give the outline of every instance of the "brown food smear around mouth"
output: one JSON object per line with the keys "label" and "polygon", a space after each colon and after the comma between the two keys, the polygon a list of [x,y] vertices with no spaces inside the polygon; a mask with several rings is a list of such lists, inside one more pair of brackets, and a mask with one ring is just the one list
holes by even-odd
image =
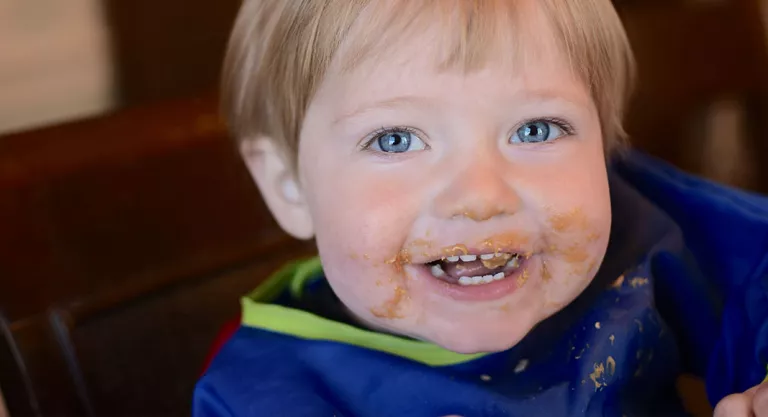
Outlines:
{"label": "brown food smear around mouth", "polygon": [[398,319],[403,317],[399,311],[401,303],[408,298],[407,290],[400,285],[408,279],[403,266],[411,263],[411,253],[406,249],[402,249],[395,257],[386,262],[387,265],[392,265],[396,276],[390,278],[390,282],[396,285],[393,297],[385,302],[382,306],[371,308],[370,311],[375,317],[387,319]]}
{"label": "brown food smear around mouth", "polygon": [[462,245],[455,245],[451,247],[442,249],[444,257],[456,256],[467,255],[469,254],[469,252],[466,246],[467,245],[460,244]]}
{"label": "brown food smear around mouth", "polygon": [[496,257],[487,260],[481,259],[482,264],[489,269],[495,269],[504,266],[512,258],[512,254],[503,254],[500,256]]}
{"label": "brown food smear around mouth", "polygon": [[433,247],[434,243],[428,240],[424,239],[416,239],[408,246],[418,247],[422,247],[429,248]]}
{"label": "brown food smear around mouth", "polygon": [[399,286],[396,286],[393,298],[387,301],[381,306],[370,310],[373,315],[378,318],[389,319],[398,319],[403,318],[399,311],[400,305],[407,296],[406,290]]}
{"label": "brown food smear around mouth", "polygon": [[410,253],[407,249],[403,249],[393,258],[385,263],[389,265],[392,265],[395,270],[398,274],[402,274],[404,271],[404,265],[411,263],[411,257]]}
{"label": "brown food smear around mouth", "polygon": [[[496,254],[502,254],[502,249],[520,247],[528,243],[529,238],[515,233],[507,233],[481,242],[481,246],[490,249]],[[440,257],[444,260],[448,257],[467,255],[471,254],[468,248],[465,244],[458,244],[442,248],[437,251]],[[408,245],[408,248],[426,248],[430,249],[434,247],[434,243],[424,239],[417,239]],[[502,262],[498,259],[492,259],[488,261],[492,266],[496,262]],[[429,258],[423,250],[422,254],[425,258]],[[389,264],[396,263],[395,259],[387,263]],[[409,264],[411,258],[408,255],[407,259]],[[504,263],[511,258],[507,257]],[[509,256],[507,253],[502,255]],[[504,266],[501,264],[496,267]]]}
{"label": "brown food smear around mouth", "polygon": [[542,261],[542,271],[541,273],[543,282],[548,282],[550,281],[552,277],[549,271],[546,261]]}
{"label": "brown food smear around mouth", "polygon": [[559,253],[563,256],[565,261],[572,264],[580,264],[585,262],[589,258],[589,254],[584,248],[579,245],[574,245],[564,250],[560,250]]}
{"label": "brown food smear around mouth", "polygon": [[505,248],[518,248],[524,246],[529,242],[529,238],[514,232],[503,234],[490,239],[487,239],[481,242],[481,246],[492,250],[494,254],[500,254]]}
{"label": "brown food smear around mouth", "polygon": [[529,274],[528,269],[524,269],[520,276],[517,279],[517,284],[518,288],[522,288],[525,284],[529,278]]}
{"label": "brown food smear around mouth", "polygon": [[552,215],[549,219],[550,225],[555,232],[560,233],[576,229],[580,229],[582,230],[587,228],[589,223],[581,208],[577,208],[565,213],[559,213]]}

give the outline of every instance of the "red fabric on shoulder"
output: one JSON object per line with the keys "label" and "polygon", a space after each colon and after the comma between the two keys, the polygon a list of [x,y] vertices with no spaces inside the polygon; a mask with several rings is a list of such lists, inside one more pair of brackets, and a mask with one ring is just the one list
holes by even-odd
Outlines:
{"label": "red fabric on shoulder", "polygon": [[205,360],[202,373],[205,373],[213,360],[227,341],[233,336],[235,332],[239,329],[241,321],[241,315],[239,313],[237,318],[228,322],[221,328],[214,341]]}

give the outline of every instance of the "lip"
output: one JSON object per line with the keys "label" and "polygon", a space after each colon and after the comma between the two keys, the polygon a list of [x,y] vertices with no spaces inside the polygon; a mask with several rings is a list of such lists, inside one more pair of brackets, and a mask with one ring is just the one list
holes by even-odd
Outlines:
{"label": "lip", "polygon": [[428,290],[458,301],[476,302],[497,300],[503,298],[516,292],[525,286],[518,286],[518,279],[524,271],[528,270],[529,275],[532,267],[531,257],[525,258],[521,257],[521,262],[520,266],[512,275],[508,276],[503,280],[481,285],[464,286],[457,284],[453,284],[446,282],[434,277],[431,273],[428,266],[424,264],[418,264],[406,265],[407,269],[413,270],[412,277],[421,281]]}
{"label": "lip", "polygon": [[517,254],[524,258],[530,257],[531,253],[524,251],[518,247],[514,247],[498,246],[494,247],[490,246],[479,247],[475,246],[471,247],[463,244],[457,244],[452,246],[448,246],[440,249],[438,254],[420,253],[421,257],[413,253],[409,261],[414,264],[427,264],[432,262],[444,260],[449,256],[472,255],[479,256],[483,254],[500,253]]}

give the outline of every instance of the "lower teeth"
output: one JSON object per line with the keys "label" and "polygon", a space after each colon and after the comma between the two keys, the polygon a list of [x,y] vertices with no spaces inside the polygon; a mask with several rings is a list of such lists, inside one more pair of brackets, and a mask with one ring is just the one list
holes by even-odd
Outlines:
{"label": "lower teeth", "polygon": [[489,275],[470,277],[461,277],[459,280],[459,284],[464,286],[477,285],[487,284],[496,281],[502,280],[506,278],[505,272],[500,272],[493,275]]}

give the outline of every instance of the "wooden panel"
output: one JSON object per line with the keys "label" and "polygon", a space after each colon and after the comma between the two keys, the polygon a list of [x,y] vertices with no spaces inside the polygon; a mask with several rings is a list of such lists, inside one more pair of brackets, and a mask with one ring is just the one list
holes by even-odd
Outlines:
{"label": "wooden panel", "polygon": [[[17,415],[61,416],[126,416],[145,415],[180,416],[189,415],[193,388],[212,341],[221,325],[237,315],[239,307],[238,299],[286,261],[314,253],[313,246],[284,238],[263,247],[258,260],[202,277],[191,277],[165,289],[149,291],[118,303],[110,303],[111,295],[99,294],[84,302],[90,306],[62,306],[34,319],[16,323],[9,335],[23,356],[15,364],[23,364],[24,370],[15,369],[2,359],[7,358],[0,351],[0,369],[8,369],[0,383],[11,388],[6,394],[15,401],[8,406]],[[25,388],[25,378],[31,390]]]}
{"label": "wooden panel", "polygon": [[218,0],[214,2],[207,0],[108,0],[105,2],[115,50],[118,85],[122,102],[129,105],[136,105],[158,100],[191,95],[217,86],[224,49],[230,29],[241,0]]}

